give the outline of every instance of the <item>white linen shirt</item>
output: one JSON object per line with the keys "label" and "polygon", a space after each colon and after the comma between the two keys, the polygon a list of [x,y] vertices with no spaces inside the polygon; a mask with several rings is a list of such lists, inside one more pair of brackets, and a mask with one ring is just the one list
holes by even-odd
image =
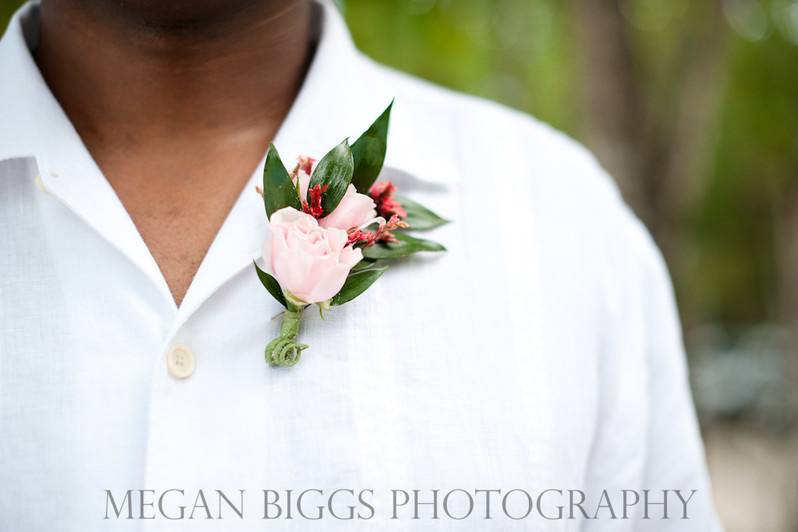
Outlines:
{"label": "white linen shirt", "polygon": [[[258,257],[268,226],[260,197],[253,191],[261,172],[256,172],[227,217],[181,303],[177,308],[163,276],[121,203],[42,79],[30,51],[37,45],[38,6],[30,3],[16,14],[0,44],[0,531],[505,530],[709,531],[717,527],[691,400],[677,316],[661,255],[591,155],[571,140],[521,113],[451,92],[375,64],[355,50],[342,18],[331,4],[324,3],[321,42],[297,99],[274,141],[286,162],[303,153],[319,156],[346,136],[356,138],[395,96],[384,178],[394,179],[401,192],[454,221],[428,235],[448,248],[447,254],[418,256],[392,268],[369,291],[324,319],[305,311],[300,339],[312,346],[293,369],[268,367],[263,347],[279,330],[279,304],[260,286],[251,262]],[[602,508],[598,519],[548,519],[534,513],[516,521],[500,513],[485,520],[481,501],[471,516],[457,520],[469,508],[462,491],[523,489],[534,497],[549,489],[586,491],[590,515],[605,489],[618,516]],[[306,492],[305,513],[312,516],[336,489],[372,490],[370,519],[263,519],[263,490]],[[684,521],[678,499],[671,497],[671,520],[644,519],[642,505],[632,506],[624,520],[617,504],[619,490],[652,490],[652,499],[664,497],[661,490],[696,490]],[[168,490],[166,515],[182,502],[191,511],[203,489],[213,518],[218,489],[236,501],[243,489],[244,519],[227,510],[221,519],[209,519],[204,510],[179,520],[159,514],[156,500]],[[437,521],[429,505],[413,520],[410,505],[392,519],[392,497],[418,490],[421,502],[453,492]],[[175,379],[167,369],[170,352],[181,345],[196,366],[189,378]],[[118,502],[132,489],[131,504],[118,519],[108,510],[108,489]],[[140,497],[156,501],[139,512]],[[346,507],[347,491],[332,506]]]}

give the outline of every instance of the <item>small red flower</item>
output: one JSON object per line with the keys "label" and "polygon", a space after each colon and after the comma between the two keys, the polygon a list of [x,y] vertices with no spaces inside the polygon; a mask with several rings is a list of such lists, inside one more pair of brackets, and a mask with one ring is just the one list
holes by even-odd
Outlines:
{"label": "small red flower", "polygon": [[387,222],[383,219],[379,219],[379,225],[376,231],[364,230],[357,228],[353,228],[348,231],[348,238],[347,245],[356,245],[362,248],[367,248],[377,243],[389,243],[398,242],[392,231],[399,229],[407,228],[408,224],[401,220],[397,215],[393,215]]}
{"label": "small red flower", "polygon": [[347,246],[359,246],[363,248],[373,245],[376,234],[372,231],[365,231],[358,228],[351,228],[348,232]]}
{"label": "small red flower", "polygon": [[389,218],[395,215],[403,219],[407,217],[407,213],[400,203],[394,197],[396,189],[395,185],[390,181],[382,181],[373,185],[369,190],[369,194],[375,202],[377,211],[379,215],[384,217]]}
{"label": "small red flower", "polygon": [[322,195],[328,188],[327,184],[323,185],[319,184],[308,189],[308,195],[310,199],[310,202],[306,201],[302,201],[302,205],[303,211],[317,219],[321,218],[323,215],[323,208],[321,204],[322,200]]}

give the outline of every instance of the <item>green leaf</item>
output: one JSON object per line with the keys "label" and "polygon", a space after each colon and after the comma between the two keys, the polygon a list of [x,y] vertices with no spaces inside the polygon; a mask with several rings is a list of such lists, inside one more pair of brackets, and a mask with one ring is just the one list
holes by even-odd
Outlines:
{"label": "green leaf", "polygon": [[356,141],[352,146],[352,151],[354,162],[354,168],[352,183],[359,193],[366,194],[377,178],[383,166],[387,145],[387,135],[393,99],[386,109]]}
{"label": "green leaf", "polygon": [[391,261],[381,260],[374,260],[364,259],[357,263],[350,271],[350,273],[354,273],[358,271],[369,269],[374,269],[389,265]]}
{"label": "green leaf", "polygon": [[260,269],[257,264],[253,261],[259,279],[263,285],[274,298],[285,307],[288,308],[287,302],[278,281],[268,273]]}
{"label": "green leaf", "polygon": [[375,266],[365,267],[356,271],[350,272],[343,286],[337,295],[332,298],[331,305],[341,305],[352,300],[361,294],[373,284],[388,268],[388,266]]}
{"label": "green leaf", "polygon": [[274,145],[270,144],[263,170],[263,187],[264,203],[267,216],[270,218],[273,213],[285,207],[292,207],[301,211],[301,204],[299,196],[288,172],[282,162]]}
{"label": "green leaf", "polygon": [[331,213],[337,206],[343,197],[352,178],[353,168],[353,157],[347,138],[322,158],[315,167],[310,180],[309,189],[319,185],[327,185],[327,189],[322,198],[322,204],[324,215]]}
{"label": "green leaf", "polygon": [[407,212],[408,216],[405,220],[409,225],[409,230],[429,230],[440,226],[450,222],[422,205],[411,200],[403,197],[396,196],[395,198]]}
{"label": "green leaf", "polygon": [[399,242],[392,243],[383,243],[372,246],[363,250],[364,257],[371,259],[395,259],[409,256],[418,252],[441,252],[447,250],[444,246],[436,242],[429,240],[417,238],[403,233],[393,233]]}

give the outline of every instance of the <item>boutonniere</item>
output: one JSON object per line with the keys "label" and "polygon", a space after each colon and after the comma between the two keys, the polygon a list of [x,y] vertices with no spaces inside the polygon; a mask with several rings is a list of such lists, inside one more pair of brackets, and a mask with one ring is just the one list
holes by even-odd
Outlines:
{"label": "boutonniere", "polygon": [[301,156],[290,173],[284,165],[275,147],[270,145],[264,166],[262,194],[271,233],[264,245],[263,256],[268,272],[255,265],[258,277],[265,288],[284,308],[280,334],[265,346],[266,361],[275,366],[294,366],[300,359],[302,351],[310,347],[298,340],[302,312],[313,304],[318,305],[320,313],[353,300],[371,286],[390,266],[391,262],[419,252],[440,252],[446,250],[441,244],[409,235],[409,231],[431,229],[447,222],[429,209],[397,194],[391,181],[377,181],[384,162],[392,103],[351,146],[346,139],[317,161],[309,156]]}

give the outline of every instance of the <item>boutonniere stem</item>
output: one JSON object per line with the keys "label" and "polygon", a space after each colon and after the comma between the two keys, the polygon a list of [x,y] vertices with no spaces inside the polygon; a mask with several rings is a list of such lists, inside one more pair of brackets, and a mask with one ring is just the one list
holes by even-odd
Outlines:
{"label": "boutonniere stem", "polygon": [[273,365],[288,367],[295,365],[300,359],[302,351],[310,346],[297,341],[299,333],[301,320],[303,309],[299,308],[285,310],[282,316],[280,335],[272,340],[267,346],[265,352],[267,362]]}

